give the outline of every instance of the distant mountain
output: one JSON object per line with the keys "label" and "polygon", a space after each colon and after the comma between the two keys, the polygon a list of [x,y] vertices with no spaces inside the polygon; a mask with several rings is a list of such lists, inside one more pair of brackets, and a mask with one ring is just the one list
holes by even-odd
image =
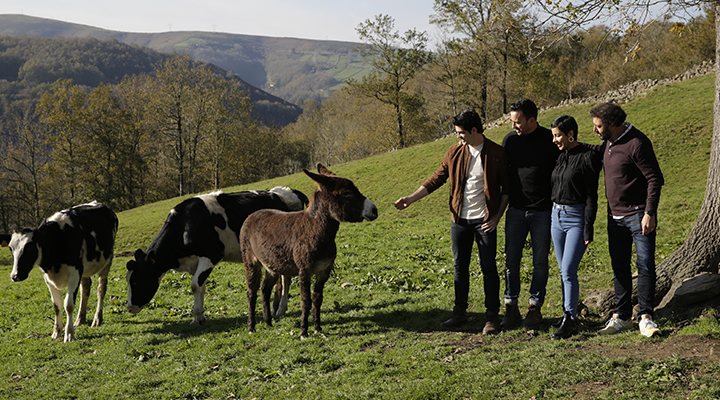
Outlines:
{"label": "distant mountain", "polygon": [[[46,86],[59,79],[70,79],[76,84],[93,87],[103,83],[117,83],[125,77],[140,74],[151,74],[158,65],[171,56],[144,47],[128,45],[114,40],[102,40],[86,37],[80,38],[42,37],[24,36],[18,37],[0,35],[0,115],[7,104],[17,101],[35,102]],[[263,91],[247,83],[234,74],[209,63],[218,75],[238,81],[248,94],[253,105],[253,116],[264,124],[272,126],[283,126],[295,121],[302,111],[298,106]]]}
{"label": "distant mountain", "polygon": [[334,90],[342,86],[348,78],[360,77],[369,72],[370,68],[358,51],[364,45],[360,43],[269,37],[222,33],[200,32],[132,33],[114,31],[54,20],[13,14],[0,14],[0,35],[56,37],[91,37],[101,40],[116,40],[123,43],[147,47],[166,54],[187,54],[199,61],[211,63],[236,74],[242,79],[252,85],[296,104],[300,104],[307,99],[323,100]]}

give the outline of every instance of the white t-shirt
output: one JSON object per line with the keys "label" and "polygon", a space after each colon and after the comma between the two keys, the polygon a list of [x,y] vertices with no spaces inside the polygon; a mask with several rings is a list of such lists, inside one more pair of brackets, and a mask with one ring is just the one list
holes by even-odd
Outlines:
{"label": "white t-shirt", "polygon": [[471,159],[469,167],[468,175],[464,190],[463,201],[460,218],[467,219],[486,219],[486,203],[484,191],[484,171],[480,154],[484,143],[476,147],[468,145],[469,150],[471,154]]}

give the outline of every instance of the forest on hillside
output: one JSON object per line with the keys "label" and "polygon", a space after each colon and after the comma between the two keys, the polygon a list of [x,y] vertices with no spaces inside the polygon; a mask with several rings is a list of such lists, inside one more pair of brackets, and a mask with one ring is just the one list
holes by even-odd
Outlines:
{"label": "forest on hillside", "polygon": [[[120,77],[110,68],[124,59],[117,54],[92,53],[97,41],[87,40],[90,55],[78,50],[72,58],[26,45],[12,49],[0,40],[0,155],[0,231],[16,225],[32,225],[59,208],[93,200],[104,202],[119,211],[170,197],[191,194],[295,172],[318,161],[331,165],[429,141],[449,133],[451,116],[466,108],[477,109],[486,121],[504,115],[510,103],[527,96],[543,107],[570,98],[579,98],[601,93],[639,79],[658,79],[674,75],[714,56],[715,40],[714,15],[703,14],[686,23],[656,20],[623,32],[602,25],[571,35],[562,35],[534,23],[536,17],[517,1],[500,2],[504,8],[480,10],[462,6],[476,2],[437,1],[434,21],[453,35],[437,49],[430,52],[425,32],[397,32],[392,17],[380,15],[366,21],[356,28],[370,50],[365,55],[373,65],[373,72],[336,90],[323,102],[308,101],[299,120],[281,129],[260,125],[251,115],[250,99],[238,81],[227,79],[215,68],[180,57],[127,62],[123,68],[153,68],[150,73]],[[30,54],[45,54],[45,60],[34,65],[23,58]],[[63,61],[86,58],[94,68],[72,68],[86,63]],[[22,86],[33,79],[38,85]]]}
{"label": "forest on hillside", "polygon": [[426,58],[428,39],[422,32],[397,32],[391,16],[377,16],[358,27],[358,32],[374,50],[374,72],[333,93],[324,103],[308,102],[302,105],[304,112],[299,121],[285,128],[289,136],[302,136],[311,146],[311,159],[334,163],[355,159],[434,139],[452,131],[451,117],[465,109],[476,109],[485,121],[492,121],[507,114],[509,105],[522,98],[531,98],[541,107],[548,107],[567,99],[577,99],[598,95],[638,80],[668,78],[684,72],[691,67],[715,57],[715,16],[711,8],[688,21],[656,20],[641,24],[631,24],[627,31],[600,24],[571,34],[556,30],[555,26],[538,24],[538,17],[525,7],[527,2],[519,0],[497,2],[436,0],[433,22],[445,28],[450,36]]}

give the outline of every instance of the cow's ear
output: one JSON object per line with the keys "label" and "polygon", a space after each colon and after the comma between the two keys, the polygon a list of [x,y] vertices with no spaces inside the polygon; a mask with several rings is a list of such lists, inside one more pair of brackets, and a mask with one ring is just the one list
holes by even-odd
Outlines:
{"label": "cow's ear", "polygon": [[136,261],[131,259],[126,263],[126,267],[128,271],[134,271],[137,265]]}
{"label": "cow's ear", "polygon": [[325,175],[332,176],[336,176],[336,174],[320,163],[317,164],[317,169],[320,174]]}
{"label": "cow's ear", "polygon": [[0,247],[4,247],[8,246],[11,238],[11,235],[9,234],[0,234]]}
{"label": "cow's ear", "polygon": [[137,249],[134,254],[134,256],[135,260],[140,261],[144,261],[145,257],[145,254],[143,250],[141,249]]}

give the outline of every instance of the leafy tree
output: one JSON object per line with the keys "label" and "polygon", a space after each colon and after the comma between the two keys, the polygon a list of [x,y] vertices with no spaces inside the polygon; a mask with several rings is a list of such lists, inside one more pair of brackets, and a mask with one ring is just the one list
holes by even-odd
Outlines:
{"label": "leafy tree", "polygon": [[49,128],[52,134],[48,135],[48,144],[53,150],[53,161],[50,166],[50,173],[57,182],[57,194],[59,204],[71,205],[76,203],[81,183],[79,177],[82,158],[79,153],[83,137],[81,128],[82,124],[82,110],[86,102],[87,94],[85,90],[72,84],[70,80],[61,80],[54,83],[49,91],[42,95],[38,103],[37,110],[40,121]]}
{"label": "leafy tree", "polygon": [[489,93],[493,71],[498,75],[500,99],[502,113],[506,113],[508,105],[508,77],[511,66],[511,58],[524,55],[525,39],[523,32],[529,15],[523,11],[523,0],[436,0],[434,6],[436,13],[432,19],[433,23],[446,28],[450,28],[463,36],[448,43],[452,51],[462,56],[466,61],[460,71],[470,77],[466,81],[476,80],[479,84],[477,91],[475,85],[470,85],[471,95],[466,97],[480,99],[476,107],[483,118],[487,118],[489,110]]}
{"label": "leafy tree", "polygon": [[360,24],[356,29],[361,39],[369,45],[370,53],[373,57],[372,65],[375,71],[358,81],[350,81],[351,85],[363,93],[393,107],[395,111],[398,145],[401,149],[406,146],[406,134],[403,118],[405,105],[407,99],[406,84],[431,60],[431,54],[426,51],[427,37],[426,32],[419,32],[414,29],[408,30],[403,34],[395,29],[395,22],[393,18],[387,15],[378,15],[373,19],[369,19]]}

